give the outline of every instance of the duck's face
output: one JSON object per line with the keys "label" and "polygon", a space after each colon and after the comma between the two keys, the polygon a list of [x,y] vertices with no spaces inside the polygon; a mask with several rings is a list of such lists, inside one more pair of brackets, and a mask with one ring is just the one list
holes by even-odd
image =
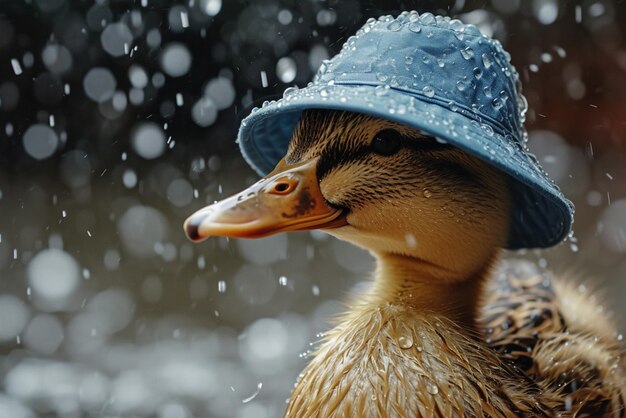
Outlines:
{"label": "duck's face", "polygon": [[403,125],[378,118],[354,113],[316,110],[305,112],[293,135],[286,155],[273,172],[244,192],[194,214],[186,223],[186,230],[191,239],[198,240],[210,235],[257,237],[285,231],[309,229],[320,229],[377,253],[388,253],[410,256],[464,274],[480,266],[496,247],[504,244],[508,228],[509,198],[506,178],[498,170],[460,150]]}

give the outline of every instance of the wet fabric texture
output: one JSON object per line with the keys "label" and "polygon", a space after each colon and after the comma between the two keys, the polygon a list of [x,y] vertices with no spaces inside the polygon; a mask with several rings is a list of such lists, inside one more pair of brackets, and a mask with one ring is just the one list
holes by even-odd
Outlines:
{"label": "wet fabric texture", "polygon": [[480,33],[476,27],[428,13],[405,12],[395,19],[389,16],[369,20],[356,34],[348,39],[339,54],[322,64],[313,82],[305,88],[292,87],[287,89],[280,100],[265,103],[242,121],[238,139],[244,157],[259,174],[267,174],[285,153],[292,133],[303,111],[307,109],[331,109],[365,113],[412,126],[464,150],[499,168],[511,176],[513,188],[513,206],[510,232],[507,248],[515,249],[553,246],[566,238],[572,226],[574,209],[526,146],[527,136],[523,125],[527,108],[526,101],[522,94],[518,74],[500,43]]}

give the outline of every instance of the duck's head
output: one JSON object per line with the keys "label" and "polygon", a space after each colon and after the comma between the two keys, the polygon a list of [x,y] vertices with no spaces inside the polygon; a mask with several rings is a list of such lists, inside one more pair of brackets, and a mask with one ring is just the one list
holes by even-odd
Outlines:
{"label": "duck's head", "polygon": [[307,110],[303,115],[291,139],[287,153],[271,173],[249,188],[236,195],[196,212],[185,223],[185,231],[191,240],[199,241],[210,236],[223,236],[253,238],[271,235],[279,232],[318,229],[367,249],[379,256],[392,255],[411,257],[427,265],[435,276],[439,270],[449,279],[461,279],[479,270],[493,254],[496,248],[504,246],[507,238],[510,201],[507,177],[495,168],[463,151],[407,126],[375,117],[355,113],[324,110]]}

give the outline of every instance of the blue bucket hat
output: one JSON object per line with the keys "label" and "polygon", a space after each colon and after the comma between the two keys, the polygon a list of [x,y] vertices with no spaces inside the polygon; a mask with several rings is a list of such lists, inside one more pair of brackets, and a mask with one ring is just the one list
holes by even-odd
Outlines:
{"label": "blue bucket hat", "polygon": [[348,39],[339,54],[322,64],[313,81],[305,88],[289,87],[280,100],[265,103],[242,121],[238,140],[244,158],[261,176],[270,172],[286,152],[290,138],[303,111],[309,109],[331,109],[369,114],[404,124],[423,131],[480,158],[508,174],[511,178],[513,203],[507,249],[550,247],[566,238],[573,222],[574,206],[563,195],[526,147],[527,135],[523,126],[527,105],[523,96],[518,74],[500,43],[480,33],[476,27],[428,13],[405,12],[396,18],[389,16],[369,20],[356,34]]}

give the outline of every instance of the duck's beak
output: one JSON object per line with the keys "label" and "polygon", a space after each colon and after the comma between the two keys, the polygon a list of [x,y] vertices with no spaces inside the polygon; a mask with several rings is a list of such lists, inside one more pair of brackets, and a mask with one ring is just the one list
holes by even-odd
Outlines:
{"label": "duck's beak", "polygon": [[194,242],[199,242],[211,236],[220,236],[250,238],[258,238],[282,232],[334,228],[346,225],[343,210],[331,207],[321,193],[316,174],[317,158],[295,165],[288,165],[282,159],[272,173],[238,194],[197,211],[184,222],[184,229],[187,237]]}

